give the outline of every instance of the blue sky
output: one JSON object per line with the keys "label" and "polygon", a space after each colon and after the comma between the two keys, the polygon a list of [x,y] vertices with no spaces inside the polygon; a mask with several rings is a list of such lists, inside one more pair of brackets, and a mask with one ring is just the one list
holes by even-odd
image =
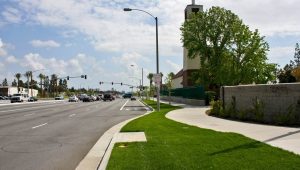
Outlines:
{"label": "blue sky", "polygon": [[[44,69],[43,71],[35,72],[36,76],[41,72],[48,75],[55,73],[62,77],[67,76],[75,76],[87,73],[89,79],[73,79],[69,81],[69,86],[90,88],[100,88],[104,90],[114,88],[120,90],[129,90],[127,87],[104,85],[99,86],[99,81],[112,82],[120,82],[137,85],[141,76],[141,69],[144,68],[144,75],[156,71],[155,58],[155,21],[147,15],[136,11],[128,12],[122,12],[124,7],[138,8],[146,10],[159,18],[159,35],[160,69],[165,75],[171,71],[177,73],[182,67],[182,45],[180,39],[181,34],[179,29],[184,19],[184,7],[192,2],[188,0],[150,0],[146,1],[132,0],[62,0],[58,1],[48,0],[0,0],[0,82],[6,77],[10,83],[17,72],[24,73],[28,70],[35,70]],[[270,51],[268,57],[270,63],[277,63],[282,66],[289,62],[293,57],[295,43],[300,42],[300,25],[298,17],[300,14],[296,0],[288,0],[281,2],[274,0],[266,0],[262,2],[258,0],[247,1],[243,0],[238,1],[232,0],[199,0],[195,3],[204,5],[205,10],[213,6],[220,6],[231,10],[242,18],[245,24],[249,25],[252,30],[259,29],[260,33],[265,36],[270,46]],[[148,80],[144,77],[144,82],[148,85]]]}

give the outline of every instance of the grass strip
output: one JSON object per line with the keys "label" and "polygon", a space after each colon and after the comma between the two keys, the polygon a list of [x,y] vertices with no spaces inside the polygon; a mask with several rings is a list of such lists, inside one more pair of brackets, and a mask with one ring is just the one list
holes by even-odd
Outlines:
{"label": "grass strip", "polygon": [[[145,132],[147,138],[147,142],[126,143],[117,143],[112,152],[107,169],[110,170],[151,170],[177,170],[188,169],[192,170],[197,169],[220,169],[224,170],[243,169],[299,169],[300,161],[300,156],[284,150],[263,143],[235,133],[229,133],[217,132],[212,130],[204,129],[180,123],[165,118],[165,114],[175,109],[179,109],[179,107],[172,106],[165,104],[161,104],[161,112],[155,112],[130,122],[122,128],[121,132]],[[145,100],[146,103],[156,109],[156,101]]]}

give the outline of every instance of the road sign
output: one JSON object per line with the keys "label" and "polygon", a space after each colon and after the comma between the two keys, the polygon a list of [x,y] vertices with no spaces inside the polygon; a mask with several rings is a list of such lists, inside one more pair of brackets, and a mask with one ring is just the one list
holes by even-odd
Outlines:
{"label": "road sign", "polygon": [[156,85],[160,85],[161,81],[161,74],[154,74],[152,79],[153,83],[154,81]]}

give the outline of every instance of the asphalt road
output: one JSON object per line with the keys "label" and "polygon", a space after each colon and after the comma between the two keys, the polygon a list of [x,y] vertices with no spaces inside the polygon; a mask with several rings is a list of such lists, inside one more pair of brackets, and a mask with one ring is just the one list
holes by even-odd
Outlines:
{"label": "asphalt road", "polygon": [[0,170],[55,170],[73,170],[107,129],[118,123],[128,119],[146,113],[145,107],[138,101],[131,101],[123,99],[118,99],[111,102],[71,103],[65,102],[16,104],[12,105],[0,105]]}

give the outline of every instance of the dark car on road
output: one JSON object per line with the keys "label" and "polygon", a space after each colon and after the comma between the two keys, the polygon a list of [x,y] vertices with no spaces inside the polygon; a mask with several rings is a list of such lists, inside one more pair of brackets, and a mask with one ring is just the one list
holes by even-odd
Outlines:
{"label": "dark car on road", "polygon": [[131,98],[132,96],[132,94],[131,93],[127,93],[123,95],[123,98]]}
{"label": "dark car on road", "polygon": [[88,96],[89,95],[85,96],[82,98],[83,103],[84,102],[93,102],[94,100],[92,96]]}
{"label": "dark car on road", "polygon": [[39,100],[35,97],[29,97],[28,102],[34,102]]}
{"label": "dark car on road", "polygon": [[104,94],[103,99],[103,101],[112,101],[113,100],[113,96],[110,94]]}

